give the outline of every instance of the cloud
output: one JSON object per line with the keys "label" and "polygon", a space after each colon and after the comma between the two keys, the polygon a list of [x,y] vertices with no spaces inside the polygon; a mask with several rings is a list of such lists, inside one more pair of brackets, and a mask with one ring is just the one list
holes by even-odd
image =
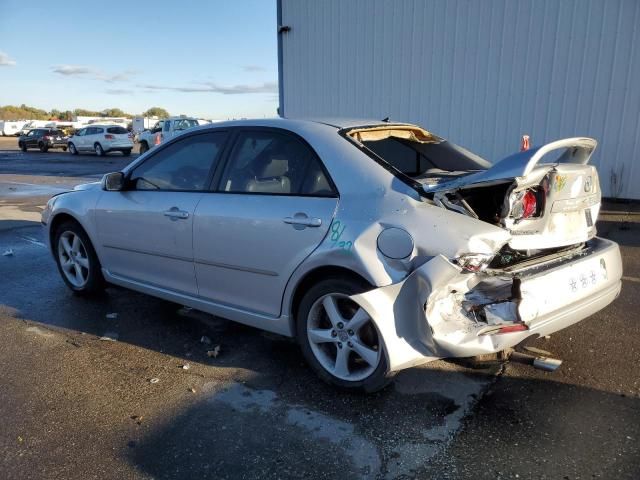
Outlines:
{"label": "cloud", "polygon": [[106,93],[108,94],[115,95],[123,95],[132,94],[133,92],[132,90],[122,89],[106,89]]}
{"label": "cloud", "polygon": [[265,67],[257,65],[244,65],[246,66],[242,66],[243,71],[248,72],[263,72],[268,70]]}
{"label": "cloud", "polygon": [[163,90],[166,91],[173,91],[187,93],[218,93],[226,95],[264,93],[278,93],[278,87],[277,82],[264,82],[260,84],[250,85],[245,85],[241,84],[229,86],[221,86],[213,82],[207,82],[191,86],[181,86],[177,87],[157,85],[147,84],[138,85],[138,87],[151,91]]}
{"label": "cloud", "polygon": [[86,78],[103,81],[110,83],[129,80],[138,72],[134,70],[125,70],[125,71],[113,74],[108,74],[100,70],[93,67],[76,65],[57,65],[52,67],[52,72],[65,76]]}
{"label": "cloud", "polygon": [[8,54],[7,54],[2,51],[0,51],[0,66],[14,66],[16,65],[16,61],[10,58]]}

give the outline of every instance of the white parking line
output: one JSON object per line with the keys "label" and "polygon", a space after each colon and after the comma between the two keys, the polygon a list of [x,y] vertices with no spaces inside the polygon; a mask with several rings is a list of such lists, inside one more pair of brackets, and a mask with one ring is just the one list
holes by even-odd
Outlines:
{"label": "white parking line", "polygon": [[640,279],[639,277],[623,276],[622,275],[622,280],[628,281],[636,283],[640,283]]}

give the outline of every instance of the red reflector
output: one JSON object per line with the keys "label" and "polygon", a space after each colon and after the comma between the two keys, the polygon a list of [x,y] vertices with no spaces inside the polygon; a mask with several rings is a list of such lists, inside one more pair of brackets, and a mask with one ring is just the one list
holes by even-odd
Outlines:
{"label": "red reflector", "polygon": [[508,333],[522,331],[528,330],[528,326],[524,324],[518,324],[514,325],[506,326],[500,328],[497,333]]}
{"label": "red reflector", "polygon": [[528,218],[535,214],[537,208],[536,195],[531,191],[527,191],[522,199],[522,203],[523,209],[522,218]]}

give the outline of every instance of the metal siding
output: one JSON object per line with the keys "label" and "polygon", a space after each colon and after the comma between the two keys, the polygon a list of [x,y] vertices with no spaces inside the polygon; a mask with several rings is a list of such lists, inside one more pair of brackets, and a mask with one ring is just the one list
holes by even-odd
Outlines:
{"label": "metal siding", "polygon": [[288,117],[331,116],[385,118],[418,123],[494,161],[518,150],[520,135],[530,134],[535,145],[569,136],[592,136],[600,143],[593,160],[599,169],[603,190],[606,196],[640,199],[640,24],[640,3],[636,0],[493,0],[481,2],[470,0],[282,0],[282,24],[290,26],[292,31],[282,34],[282,100]]}

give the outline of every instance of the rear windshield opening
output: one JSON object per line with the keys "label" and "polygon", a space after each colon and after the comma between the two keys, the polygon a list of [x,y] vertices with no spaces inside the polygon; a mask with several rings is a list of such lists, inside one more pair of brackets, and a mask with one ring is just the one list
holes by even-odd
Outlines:
{"label": "rear windshield opening", "polygon": [[414,179],[432,174],[436,175],[446,172],[455,172],[479,170],[483,170],[492,166],[489,162],[459,146],[438,137],[418,127],[403,127],[393,127],[370,129],[355,129],[346,133],[360,143],[368,150],[402,173]]}
{"label": "rear windshield opening", "polygon": [[127,134],[128,132],[126,129],[120,126],[116,126],[114,127],[109,127],[107,128],[107,132],[113,134]]}

